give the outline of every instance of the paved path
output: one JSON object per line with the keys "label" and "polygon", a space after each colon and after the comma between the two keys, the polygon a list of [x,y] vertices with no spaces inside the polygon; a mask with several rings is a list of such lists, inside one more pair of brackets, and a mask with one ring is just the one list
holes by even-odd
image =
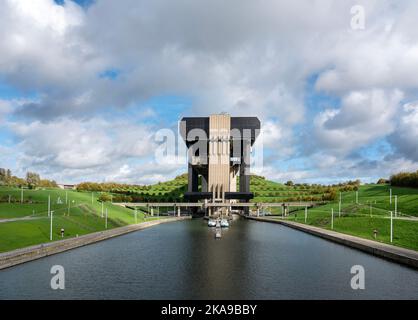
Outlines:
{"label": "paved path", "polygon": [[347,246],[390,260],[406,265],[413,268],[418,269],[418,251],[411,250],[391,245],[386,244],[341,233],[295,222],[276,219],[256,217],[248,217],[249,219],[266,222],[277,223],[302,231],[309,233],[316,236]]}
{"label": "paved path", "polygon": [[34,220],[44,218],[46,217],[37,217],[25,216],[27,217],[15,218],[10,218],[4,219],[0,219],[0,223],[12,222],[19,221]]}

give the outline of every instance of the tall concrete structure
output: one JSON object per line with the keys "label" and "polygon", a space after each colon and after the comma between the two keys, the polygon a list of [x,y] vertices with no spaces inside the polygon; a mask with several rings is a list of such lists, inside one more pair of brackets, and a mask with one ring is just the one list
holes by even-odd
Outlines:
{"label": "tall concrete structure", "polygon": [[[260,122],[257,117],[232,117],[227,114],[216,114],[208,117],[186,117],[181,120],[180,127],[181,135],[188,147],[188,190],[184,196],[187,201],[197,201],[207,199],[204,201],[218,202],[241,201],[248,202],[253,196],[249,189],[250,181],[250,158],[251,148],[259,134]],[[239,189],[236,188],[239,175]]]}

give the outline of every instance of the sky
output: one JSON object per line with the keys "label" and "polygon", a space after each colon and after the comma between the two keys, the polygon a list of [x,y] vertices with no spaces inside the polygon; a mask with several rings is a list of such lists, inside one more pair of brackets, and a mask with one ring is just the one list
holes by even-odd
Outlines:
{"label": "sky", "polygon": [[155,153],[162,147],[156,136],[164,129],[175,130],[182,116],[206,116],[225,111],[232,116],[256,116],[261,120],[263,133],[263,163],[253,171],[271,180],[316,183],[334,183],[358,178],[367,183],[398,172],[418,170],[418,2],[414,0],[374,0],[362,1],[300,0],[296,1],[202,0],[125,0],[121,1],[103,0],[2,0],[0,4],[0,167],[10,168],[15,175],[22,176],[30,170],[61,183],[77,183],[83,181],[113,181],[142,184],[168,180],[187,171],[184,159],[159,161]]}

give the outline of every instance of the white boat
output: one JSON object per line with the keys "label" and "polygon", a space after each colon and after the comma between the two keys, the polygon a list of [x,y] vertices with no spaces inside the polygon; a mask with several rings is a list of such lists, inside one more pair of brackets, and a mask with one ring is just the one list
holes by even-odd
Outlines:
{"label": "white boat", "polygon": [[222,237],[222,233],[220,228],[217,228],[215,234],[215,238],[221,238]]}
{"label": "white boat", "polygon": [[229,227],[230,225],[227,219],[222,219],[220,223],[221,227]]}
{"label": "white boat", "polygon": [[221,227],[221,222],[218,218],[216,221],[216,227],[219,228]]}
{"label": "white boat", "polygon": [[216,221],[212,219],[209,219],[208,222],[208,226],[211,227],[215,227],[216,225]]}

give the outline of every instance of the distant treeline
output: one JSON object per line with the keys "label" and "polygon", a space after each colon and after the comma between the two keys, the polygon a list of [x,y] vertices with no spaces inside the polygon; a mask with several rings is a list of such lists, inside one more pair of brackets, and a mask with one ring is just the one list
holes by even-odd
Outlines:
{"label": "distant treeline", "polygon": [[0,186],[22,187],[26,187],[31,189],[38,188],[45,188],[56,187],[58,186],[56,182],[52,180],[45,179],[41,179],[39,174],[32,172],[26,172],[26,178],[24,179],[13,175],[10,169],[0,168]]}
{"label": "distant treeline", "polygon": [[139,185],[127,184],[111,182],[98,183],[94,182],[83,182],[79,184],[76,187],[78,191],[86,191],[105,192],[124,193],[128,192],[132,190],[147,190],[151,188],[151,186],[143,185]]}
{"label": "distant treeline", "polygon": [[405,187],[418,188],[418,171],[410,173],[408,173],[404,172],[393,175],[390,178],[390,184],[394,186]]}

